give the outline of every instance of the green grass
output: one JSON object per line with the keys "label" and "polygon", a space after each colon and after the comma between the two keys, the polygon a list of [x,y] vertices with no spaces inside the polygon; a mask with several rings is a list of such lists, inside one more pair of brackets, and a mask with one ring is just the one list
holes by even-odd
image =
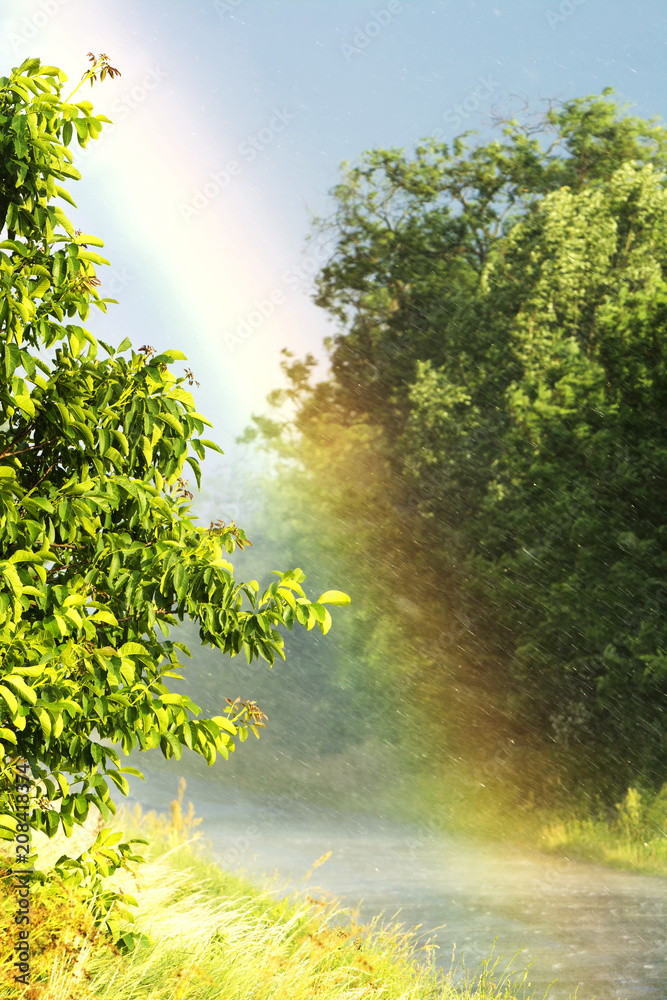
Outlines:
{"label": "green grass", "polygon": [[667,783],[656,795],[634,788],[629,788],[623,801],[617,804],[614,815],[609,818],[567,818],[547,821],[542,827],[539,846],[550,851],[627,870],[667,877]]}
{"label": "green grass", "polygon": [[545,824],[538,846],[542,849],[581,860],[593,861],[622,869],[667,877],[667,839],[664,835],[644,841],[615,831],[605,821],[572,819]]}
{"label": "green grass", "polygon": [[461,784],[464,791],[453,804],[447,802],[452,782],[417,778],[402,795],[404,810],[402,818],[415,822],[427,823],[433,831],[463,836],[494,843],[503,842],[521,848],[528,848],[635,872],[667,877],[667,782],[657,793],[633,787],[628,789],[624,798],[611,809],[587,810],[582,804],[578,815],[573,804],[571,813],[535,808],[531,800],[510,799],[500,786],[492,789]]}
{"label": "green grass", "polygon": [[138,812],[122,817],[124,829],[138,822],[151,840],[146,862],[134,874],[124,873],[120,883],[138,899],[136,929],[145,935],[132,955],[120,955],[96,935],[85,907],[60,885],[43,890],[33,911],[36,954],[32,971],[33,984],[27,991],[12,984],[10,966],[12,900],[7,885],[0,900],[0,919],[5,962],[0,977],[0,993],[4,1000],[161,1000],[361,1000],[514,1000],[526,996],[523,977],[504,969],[501,961],[491,960],[457,986],[455,971],[445,974],[435,970],[431,945],[416,947],[416,933],[374,922],[368,927],[357,924],[353,914],[326,900],[305,895],[279,899],[274,892],[262,891],[241,876],[222,870],[209,859],[196,835],[197,822],[191,810],[184,814],[181,799],[172,804],[170,817],[143,816]]}

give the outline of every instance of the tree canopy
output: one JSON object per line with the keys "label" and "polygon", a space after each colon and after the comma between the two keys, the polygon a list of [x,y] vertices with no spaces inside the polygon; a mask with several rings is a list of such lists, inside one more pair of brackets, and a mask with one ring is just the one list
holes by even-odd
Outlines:
{"label": "tree canopy", "polygon": [[[667,633],[664,612],[665,547],[664,484],[667,473],[665,331],[667,224],[667,132],[656,122],[636,118],[617,106],[610,92],[555,105],[530,125],[501,121],[497,138],[470,147],[467,134],[448,144],[425,139],[410,156],[403,149],[371,150],[354,166],[344,165],[331,219],[317,223],[335,240],[335,251],[318,277],[316,301],[340,321],[340,331],[330,342],[331,374],[316,386],[305,376],[308,360],[287,370],[300,405],[291,426],[303,441],[322,440],[327,424],[376,434],[374,448],[393,469],[393,495],[409,532],[447,588],[453,616],[467,616],[484,672],[503,679],[506,713],[555,745],[580,773],[607,774],[616,791],[638,775],[653,783],[664,780]],[[260,424],[260,431],[276,436],[280,424]],[[303,444],[295,450],[307,466],[309,450]]]}

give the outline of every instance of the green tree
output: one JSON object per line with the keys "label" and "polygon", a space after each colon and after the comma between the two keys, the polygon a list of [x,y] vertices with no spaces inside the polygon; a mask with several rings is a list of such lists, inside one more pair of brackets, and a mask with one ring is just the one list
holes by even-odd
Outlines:
{"label": "green tree", "polygon": [[486,268],[480,313],[505,357],[502,392],[487,396],[485,383],[457,384],[445,368],[422,363],[410,393],[412,407],[406,436],[415,483],[430,482],[428,508],[437,520],[456,517],[488,606],[515,637],[509,645],[514,669],[536,696],[552,707],[547,718],[558,738],[607,749],[606,764],[616,755],[619,778],[629,781],[638,768],[658,775],[663,763],[665,675],[660,654],[667,641],[661,586],[666,564],[660,485],[667,471],[667,442],[663,421],[667,375],[664,356],[667,241],[667,200],[663,174],[628,162],[599,184],[574,192],[569,186],[552,193],[501,242]]}
{"label": "green tree", "polygon": [[343,330],[331,343],[332,374],[328,389],[348,420],[369,413],[395,436],[402,434],[409,405],[407,397],[420,360],[452,369],[454,384],[463,383],[481,367],[489,394],[501,390],[514,376],[491,331],[480,325],[479,292],[491,250],[520,219],[533,212],[545,196],[566,186],[575,191],[608,179],[625,162],[667,167],[667,132],[656,123],[622,115],[605,90],[606,99],[585,97],[552,107],[536,125],[519,125],[514,119],[500,124],[500,137],[471,148],[467,133],[448,144],[426,139],[417,146],[413,157],[398,149],[367,151],[357,166],[342,165],[342,181],[332,190],[336,212],[317,226],[335,241],[335,252],[318,277],[317,303],[341,321]]}
{"label": "green tree", "polygon": [[[127,794],[126,772],[117,751],[160,747],[166,758],[179,757],[186,746],[211,763],[263,723],[255,703],[234,702],[219,716],[200,719],[201,709],[186,696],[170,692],[168,678],[178,676],[178,655],[189,650],[171,637],[173,628],[187,617],[198,624],[200,641],[226,653],[273,661],[284,654],[281,627],[328,630],[332,621],[325,604],[346,604],[347,596],[330,590],[313,603],[304,594],[300,569],[282,573],[261,593],[256,581],[236,582],[228,555],[248,541],[236,524],[196,525],[183,472],[187,464],[198,482],[206,449],[220,449],[203,435],[208,424],[185,387],[191,375],[176,375],[170,366],[186,357],[177,351],[132,350],[127,339],[116,350],[93,337],[84,325],[92,306],[105,311],[109,301],[100,296],[96,267],[108,263],[98,252],[101,239],[75,231],[56,199],[73,200],[61,183],[78,178],[70,147],[74,136],[82,146],[99,135],[105,121],[87,101],[61,97],[65,74],[32,58],[0,80],[0,206],[8,237],[0,243],[0,672],[0,835],[10,839],[16,832],[15,766],[26,760],[48,807],[31,811],[30,826],[53,836],[61,827],[68,836],[95,805],[107,820],[114,811],[107,780]],[[114,869],[129,853],[128,844],[114,847],[105,832],[85,860],[63,859],[58,870],[89,881]],[[112,72],[105,57],[99,58],[83,79]]]}
{"label": "green tree", "polygon": [[464,135],[449,145],[425,139],[410,157],[403,150],[373,150],[354,167],[344,166],[333,217],[320,225],[335,237],[336,250],[318,278],[317,302],[340,320],[342,330],[330,343],[331,377],[302,393],[294,427],[306,439],[326,414],[341,425],[376,428],[377,451],[389,461],[407,529],[441,575],[450,603],[478,635],[476,661],[502,678],[516,728],[528,720],[534,734],[547,733],[575,770],[609,774],[614,796],[640,771],[660,783],[665,764],[664,701],[667,690],[663,589],[666,557],[660,490],[667,471],[665,427],[665,309],[667,132],[660,125],[628,115],[605,93],[551,107],[542,120],[529,126],[503,121],[499,137],[470,148]]}

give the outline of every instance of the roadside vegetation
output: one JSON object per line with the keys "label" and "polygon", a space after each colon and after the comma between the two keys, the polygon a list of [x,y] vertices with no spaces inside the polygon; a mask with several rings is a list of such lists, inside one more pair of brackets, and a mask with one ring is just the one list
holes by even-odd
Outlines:
{"label": "roadside vegetation", "polygon": [[667,876],[667,783],[656,795],[633,788],[629,788],[623,801],[617,804],[612,819],[602,815],[583,818],[551,819],[541,828],[539,846],[573,858],[595,861],[615,867],[650,874]]}

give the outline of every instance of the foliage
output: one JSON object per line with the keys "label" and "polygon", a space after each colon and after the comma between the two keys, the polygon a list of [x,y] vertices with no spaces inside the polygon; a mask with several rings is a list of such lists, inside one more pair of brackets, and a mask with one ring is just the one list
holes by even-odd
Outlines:
{"label": "foliage", "polygon": [[[30,916],[31,972],[34,983],[45,980],[53,970],[54,965],[75,963],[84,945],[90,943],[103,955],[112,946],[95,925],[89,902],[77,886],[65,886],[60,879],[52,878],[48,882],[32,884]],[[16,900],[12,885],[13,877],[11,871],[3,867],[0,882],[0,941],[0,988],[5,998],[26,996],[25,987],[15,983],[16,968],[14,962]]]}
{"label": "foliage", "polygon": [[[514,693],[499,681],[494,648],[470,648],[475,639],[470,612],[457,600],[453,551],[448,565],[432,565],[429,549],[433,535],[418,536],[410,493],[390,463],[381,429],[370,421],[344,422],[338,408],[310,406],[310,389],[304,387],[301,369],[287,353],[283,365],[288,387],[271,395],[276,408],[244,434],[273,457],[263,492],[271,501],[254,517],[253,534],[268,548],[276,537],[297,562],[316,553],[319,574],[344,574],[355,610],[344,618],[332,641],[311,646],[298,635],[290,636],[290,668],[282,686],[258,676],[252,692],[281,726],[286,721],[292,735],[280,741],[275,763],[258,768],[250,754],[234,763],[233,774],[296,794],[305,793],[310,801],[335,793],[337,800],[373,802],[373,807],[421,823],[425,814],[452,829],[481,836],[498,829],[499,805],[504,830],[534,806],[533,794],[539,798],[559,787],[555,769],[546,758],[550,747],[510,719],[508,705]],[[282,403],[301,397],[296,419],[280,414]],[[293,746],[293,756],[286,762],[284,752]]]}
{"label": "foliage", "polygon": [[[342,428],[324,414],[320,423],[311,425],[306,439],[289,444],[287,432],[276,439],[280,452],[264,490],[271,502],[254,517],[253,536],[269,549],[276,541],[298,562],[315,552],[319,579],[343,571],[354,606],[331,642],[308,643],[299,634],[289,637],[290,670],[282,687],[273,680],[257,677],[253,696],[267,706],[271,719],[291,730],[292,738],[281,742],[278,769],[286,781],[299,772],[298,786],[311,799],[317,795],[311,763],[315,752],[316,768],[328,797],[334,785],[337,799],[368,796],[390,781],[394,770],[386,767],[386,750],[390,745],[405,759],[416,733],[404,718],[405,675],[408,656],[415,662],[429,638],[418,627],[408,643],[403,633],[404,607],[414,606],[413,554],[386,491],[388,469],[377,449],[378,437],[371,427]],[[361,780],[360,773],[379,749],[385,759],[371,783]],[[378,542],[392,552],[392,566],[378,565],[376,554]],[[295,748],[288,769],[282,755],[289,744]],[[338,782],[335,762],[344,760],[343,771]],[[278,428],[281,420],[276,412],[270,420]],[[282,364],[287,373],[293,369],[288,358]],[[308,768],[298,767],[306,752]],[[237,761],[234,771],[246,763]]]}
{"label": "foliage", "polygon": [[257,1000],[285,997],[307,1000],[314,996],[329,1000],[342,1000],[377,995],[398,1000],[409,996],[417,1000],[514,1000],[526,996],[526,975],[490,960],[476,973],[468,972],[468,983],[461,983],[456,969],[451,977],[434,968],[434,949],[418,941],[419,932],[374,922],[368,927],[360,926],[350,912],[317,895],[305,893],[280,901],[247,885],[233,886],[229,873],[222,873],[200,861],[195,868],[198,879],[192,877],[192,859],[188,857],[190,871],[182,874],[174,870],[173,862],[147,866],[143,874],[146,893],[139,893],[138,923],[155,943],[140,947],[131,966],[124,961],[120,968],[106,956],[88,966],[92,978],[81,998],[103,996],[112,976],[117,1000],[131,1000],[148,995],[158,998],[196,996],[206,1000],[232,1000],[240,995]]}
{"label": "foliage", "polygon": [[[355,166],[344,165],[333,218],[319,224],[335,237],[336,249],[319,276],[317,302],[340,320],[342,331],[330,342],[331,376],[320,384],[292,380],[298,400],[293,447],[308,464],[308,446],[326,421],[378,435],[377,451],[389,465],[393,502],[409,536],[440,579],[452,617],[468,621],[466,672],[493,678],[502,691],[496,709],[508,716],[527,750],[548,738],[560,758],[561,771],[602,790],[612,800],[640,774],[660,785],[665,768],[664,703],[667,687],[663,585],[666,563],[661,487],[667,473],[665,426],[665,290],[667,133],[660,125],[624,114],[608,92],[555,106],[535,125],[501,122],[500,137],[470,148],[464,135],[449,145],[425,139],[410,158],[403,150],[372,150]],[[445,698],[452,682],[445,669],[440,685]]]}
{"label": "foliage", "polygon": [[662,875],[667,874],[667,783],[656,793],[634,787],[628,789],[623,800],[615,805],[613,811],[584,819],[572,817],[561,819],[550,819],[541,832],[541,846],[569,856],[599,862],[620,868]]}
{"label": "foliage", "polygon": [[[74,135],[81,146],[98,137],[106,118],[94,116],[91,103],[61,97],[65,74],[32,58],[0,80],[0,221],[6,222],[7,236],[0,245],[0,732],[3,759],[0,768],[0,833],[10,840],[16,831],[15,766],[27,760],[41,801],[31,803],[30,826],[53,836],[60,827],[69,835],[95,805],[107,820],[114,810],[106,779],[127,794],[126,773],[140,773],[121,765],[118,751],[159,747],[166,758],[179,757],[186,746],[211,763],[264,722],[255,703],[229,700],[225,714],[200,720],[201,709],[186,695],[171,693],[167,679],[178,676],[178,652],[189,654],[187,647],[171,638],[171,629],[188,617],[198,624],[200,641],[227,653],[269,661],[284,655],[281,627],[328,630],[332,621],[325,604],[346,604],[349,599],[339,591],[327,591],[314,603],[305,596],[300,569],[282,573],[261,593],[257,581],[237,582],[227,555],[248,543],[244,532],[233,523],[198,527],[188,505],[191,495],[182,476],[186,463],[200,484],[200,460],[217,445],[203,436],[208,425],[185,386],[192,375],[175,375],[170,366],[186,357],[179,351],[132,350],[127,339],[116,349],[96,340],[84,326],[91,306],[105,311],[109,300],[100,296],[96,267],[108,263],[95,249],[103,245],[99,238],[76,231],[55,199],[73,200],[60,182],[78,178],[70,147]],[[128,844],[115,845],[104,830],[95,848],[84,859],[62,859],[56,870],[76,882],[107,874],[129,857]],[[109,69],[105,56],[95,61],[81,82]]]}
{"label": "foliage", "polygon": [[477,294],[491,250],[520,218],[529,216],[546,195],[567,186],[577,191],[609,179],[623,163],[650,164],[659,169],[667,165],[667,134],[657,123],[620,115],[613,101],[587,98],[552,107],[538,125],[519,125],[514,119],[502,124],[501,137],[470,149],[465,133],[450,145],[426,139],[416,147],[413,159],[399,149],[377,149],[364,154],[358,166],[342,165],[343,179],[332,191],[337,206],[333,217],[318,224],[337,244],[331,259],[318,276],[318,303],[344,322],[344,330],[332,341],[332,380],[319,390],[337,401],[350,420],[357,413],[370,414],[374,421],[382,408],[382,425],[400,433],[407,406],[407,395],[419,361],[456,366],[460,372],[457,383],[480,366],[492,390],[494,374],[512,376],[493,367],[504,360],[499,349],[488,358],[493,346],[491,332],[479,327]]}

